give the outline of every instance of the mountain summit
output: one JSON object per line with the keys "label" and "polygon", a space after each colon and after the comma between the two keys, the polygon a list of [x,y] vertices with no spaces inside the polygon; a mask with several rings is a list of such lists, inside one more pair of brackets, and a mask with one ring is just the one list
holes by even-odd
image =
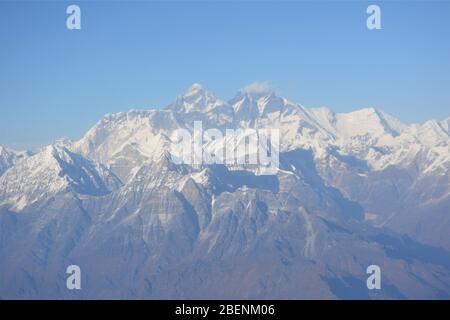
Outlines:
{"label": "mountain summit", "polygon": [[174,103],[165,108],[177,112],[187,113],[194,112],[207,112],[219,106],[224,104],[224,101],[218,99],[211,93],[207,91],[198,83],[194,83],[190,88],[185,91],[183,95],[179,96]]}

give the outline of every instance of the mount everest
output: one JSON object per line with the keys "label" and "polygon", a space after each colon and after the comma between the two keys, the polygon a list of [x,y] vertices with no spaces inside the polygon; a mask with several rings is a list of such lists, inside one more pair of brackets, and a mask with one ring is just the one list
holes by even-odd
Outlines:
{"label": "mount everest", "polygon": [[[246,298],[394,299],[450,298],[450,119],[407,125],[384,112],[371,108],[337,114],[326,108],[310,109],[267,91],[240,90],[230,101],[220,100],[197,83],[163,109],[138,110],[106,115],[78,141],[59,141],[34,153],[13,151],[0,146],[0,298],[98,299],[111,298],[137,299]],[[199,168],[173,163],[169,148],[171,132],[179,128],[192,130],[194,121],[202,121],[204,128],[275,128],[280,130],[280,166],[276,175],[264,176],[251,169],[233,170],[223,165],[210,165]],[[78,264],[82,271],[82,290],[69,291],[65,286],[66,266]],[[366,268],[374,263],[382,269],[382,290],[366,289]]]}

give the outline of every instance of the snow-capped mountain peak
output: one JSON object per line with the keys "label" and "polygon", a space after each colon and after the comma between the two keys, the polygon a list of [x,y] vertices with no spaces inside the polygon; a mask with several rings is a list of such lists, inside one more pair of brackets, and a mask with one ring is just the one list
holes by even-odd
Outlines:
{"label": "snow-capped mountain peak", "polygon": [[203,86],[195,82],[191,87],[184,92],[184,94],[178,97],[175,102],[165,108],[167,109],[182,113],[199,112],[207,112],[225,104],[223,100],[218,99],[214,94],[204,89]]}
{"label": "snow-capped mountain peak", "polygon": [[111,191],[120,187],[121,182],[115,175],[102,165],[86,159],[79,155],[72,152],[62,145],[58,144],[53,144],[43,148],[37,153],[29,157],[20,160],[0,177],[0,198],[3,204],[11,205],[13,210],[22,210],[27,206],[55,195],[63,191],[73,191],[80,194],[85,194],[94,196],[107,194]]}
{"label": "snow-capped mountain peak", "polygon": [[389,134],[396,137],[405,127],[401,122],[379,110],[375,108],[367,108],[347,113],[341,113],[336,115],[336,122],[335,127],[338,134],[344,137],[349,137],[368,134],[375,136],[379,136],[385,134]]}
{"label": "snow-capped mountain peak", "polygon": [[198,83],[194,83],[184,92],[183,96],[186,97],[190,97],[199,95],[204,94],[207,92],[203,87],[202,85]]}

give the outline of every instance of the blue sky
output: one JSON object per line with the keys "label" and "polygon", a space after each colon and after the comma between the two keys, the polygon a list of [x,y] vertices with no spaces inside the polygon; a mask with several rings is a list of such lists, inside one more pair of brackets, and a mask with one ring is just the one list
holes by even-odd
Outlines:
{"label": "blue sky", "polygon": [[[288,2],[226,1],[215,2],[201,1],[168,2],[82,1],[26,1],[22,2],[0,1],[0,144],[23,148],[47,144],[60,137],[79,138],[105,113],[123,111],[133,108],[164,107],[194,82],[198,82],[223,99],[231,98],[239,88],[256,81],[268,81],[283,95],[308,107],[327,106],[338,113],[370,106],[379,108],[406,122],[420,122],[431,118],[442,119],[450,116],[450,2],[396,1],[392,2],[336,1],[292,1]],[[372,3],[380,4],[382,12],[382,30],[369,31],[366,27],[366,7]],[[82,13],[82,30],[66,30],[66,7],[72,3],[80,5]]]}

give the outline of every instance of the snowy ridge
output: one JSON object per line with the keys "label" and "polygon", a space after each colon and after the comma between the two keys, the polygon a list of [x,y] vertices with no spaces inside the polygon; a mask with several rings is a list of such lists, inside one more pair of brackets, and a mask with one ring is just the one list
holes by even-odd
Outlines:
{"label": "snowy ridge", "polygon": [[11,205],[12,210],[21,210],[29,205],[46,199],[60,192],[65,191],[72,190],[80,194],[95,195],[103,195],[121,186],[120,180],[107,169],[103,166],[83,158],[79,155],[73,153],[65,147],[58,145],[51,145],[44,148],[39,152],[32,156],[23,159],[18,162],[0,178],[0,198],[3,204]]}
{"label": "snowy ridge", "polygon": [[[128,148],[145,158],[158,157],[167,148],[168,138],[175,128],[192,128],[194,121],[202,121],[205,128],[244,128],[255,127],[280,129],[282,134],[281,146],[284,151],[300,148],[313,149],[317,157],[325,156],[329,148],[337,149],[341,154],[355,156],[365,161],[375,170],[381,170],[390,165],[407,165],[413,162],[419,151],[440,159],[439,164],[450,159],[450,153],[443,149],[449,144],[448,119],[441,122],[429,121],[421,125],[405,125],[393,117],[377,109],[369,108],[347,113],[336,114],[327,108],[309,109],[278,96],[272,92],[253,93],[241,92],[228,102],[218,99],[198,84],[194,84],[185,94],[163,110],[135,111],[106,116],[79,141],[75,144],[75,149],[86,156],[108,164]],[[424,171],[435,170],[439,165],[430,163]]]}

